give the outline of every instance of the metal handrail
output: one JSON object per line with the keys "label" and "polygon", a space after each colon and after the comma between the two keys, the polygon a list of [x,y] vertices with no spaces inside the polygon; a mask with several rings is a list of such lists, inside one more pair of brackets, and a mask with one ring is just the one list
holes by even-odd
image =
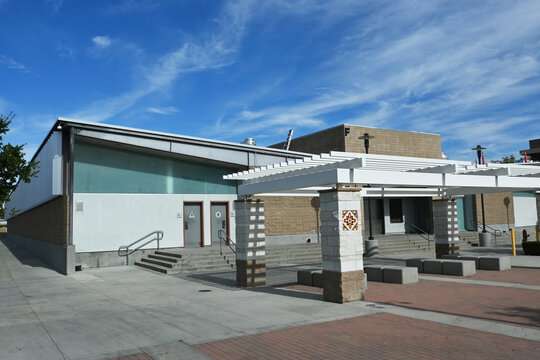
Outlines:
{"label": "metal handrail", "polygon": [[428,232],[421,228],[411,223],[406,223],[406,226],[409,226],[413,228],[415,234],[419,235],[423,238],[428,242],[428,249],[430,252],[430,243],[434,241],[434,239],[430,239],[430,235]]}
{"label": "metal handrail", "polygon": [[[225,242],[225,243],[236,255],[236,245],[235,243],[228,235],[224,230],[218,230],[218,237],[220,241],[220,254],[223,255],[222,247],[222,243]],[[231,244],[234,245],[235,248],[232,247]]]}
{"label": "metal handrail", "polygon": [[[159,241],[163,239],[164,233],[162,230],[156,230],[144,236],[139,239],[128,245],[123,245],[119,247],[118,252],[118,256],[126,256],[126,265],[129,265],[129,255],[140,249],[145,246],[154,241],[157,241],[157,248],[159,251]],[[142,244],[133,249],[130,250],[130,247],[148,238],[153,234],[157,235],[154,238],[150,239]]]}
{"label": "metal handrail", "polygon": [[[498,229],[496,229],[491,226],[487,224],[486,223],[485,227],[493,231],[486,231],[494,235],[494,240],[495,246],[497,243],[497,236],[502,236],[502,231]],[[480,224],[476,223],[475,225],[477,230],[481,228],[483,229],[484,224]],[[479,232],[481,231],[476,231]]]}

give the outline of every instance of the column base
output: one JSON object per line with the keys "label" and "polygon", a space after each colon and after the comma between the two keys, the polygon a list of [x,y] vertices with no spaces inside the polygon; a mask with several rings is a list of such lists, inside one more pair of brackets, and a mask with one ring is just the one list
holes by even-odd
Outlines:
{"label": "column base", "polygon": [[247,287],[261,286],[266,285],[266,263],[264,259],[258,260],[242,260],[236,259],[236,275],[237,285]]}
{"label": "column base", "polygon": [[323,270],[323,295],[324,301],[330,302],[341,303],[364,300],[365,296],[364,279],[365,275],[363,270],[344,272],[338,272]]}
{"label": "column base", "polygon": [[436,256],[437,259],[441,259],[443,255],[447,255],[450,254],[455,255],[459,255],[460,253],[459,245],[458,243],[446,244],[437,244],[436,242],[435,246]]}

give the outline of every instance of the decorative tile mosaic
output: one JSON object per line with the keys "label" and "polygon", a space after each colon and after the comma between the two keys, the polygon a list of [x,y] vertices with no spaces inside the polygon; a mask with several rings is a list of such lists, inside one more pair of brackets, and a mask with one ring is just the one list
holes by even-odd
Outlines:
{"label": "decorative tile mosaic", "polygon": [[357,231],[358,229],[358,210],[343,210],[342,213],[342,227],[343,231]]}

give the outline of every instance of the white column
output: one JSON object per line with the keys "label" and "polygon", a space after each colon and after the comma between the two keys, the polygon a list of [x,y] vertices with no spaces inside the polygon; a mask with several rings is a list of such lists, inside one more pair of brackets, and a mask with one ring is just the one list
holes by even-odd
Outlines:
{"label": "white column", "polygon": [[266,284],[265,247],[264,203],[260,200],[254,201],[249,199],[247,200],[235,200],[235,207],[236,231],[236,270],[237,284],[241,286],[257,286]]}
{"label": "white column", "polygon": [[364,299],[365,292],[364,285],[363,256],[362,220],[360,189],[334,189],[320,192],[321,238],[323,262],[323,295],[325,301],[342,303]]}
{"label": "white column", "polygon": [[435,241],[436,257],[440,259],[443,255],[450,254],[459,254],[459,233],[458,222],[457,203],[455,199],[443,199],[439,200],[433,200],[433,211],[434,225]]}

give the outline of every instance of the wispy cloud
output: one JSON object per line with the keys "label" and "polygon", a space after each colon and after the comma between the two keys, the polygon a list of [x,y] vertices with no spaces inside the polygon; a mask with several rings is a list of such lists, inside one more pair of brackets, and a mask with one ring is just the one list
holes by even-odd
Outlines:
{"label": "wispy cloud", "polygon": [[16,70],[24,73],[28,73],[30,72],[27,67],[20,63],[10,58],[3,55],[0,55],[0,65],[1,65],[9,69]]}
{"label": "wispy cloud", "polygon": [[168,106],[164,107],[149,107],[148,106],[147,111],[157,114],[164,115],[170,115],[179,112],[179,111],[180,110],[173,106]]}
{"label": "wispy cloud", "polygon": [[126,13],[131,12],[146,11],[159,8],[163,4],[154,0],[125,0],[117,4],[110,5],[106,10],[110,13]]}
{"label": "wispy cloud", "polygon": [[59,11],[63,4],[64,0],[46,0],[48,4],[50,4],[52,8],[53,12],[53,13],[57,13]]}
{"label": "wispy cloud", "polygon": [[184,44],[177,49],[160,57],[156,62],[138,70],[142,76],[135,87],[131,90],[120,95],[95,101],[85,108],[69,116],[99,122],[106,120],[130,108],[141,99],[157,91],[167,90],[181,75],[221,68],[234,62],[235,56],[243,36],[245,25],[250,15],[251,1],[236,1],[226,5],[222,12],[220,17],[216,19],[217,27],[214,31],[204,35],[199,40]]}
{"label": "wispy cloud", "polygon": [[[343,23],[347,30],[336,33],[333,48],[327,49],[325,56],[316,59],[317,64],[301,73],[307,80],[292,92],[283,86],[276,90],[296,99],[295,93],[302,92],[304,98],[300,101],[282,101],[281,105],[267,107],[248,104],[237,111],[223,116],[214,128],[217,134],[235,135],[245,129],[270,132],[288,122],[292,127],[314,128],[346,122],[375,126],[441,133],[451,146],[448,151],[457,153],[470,142],[487,142],[503,151],[508,151],[503,138],[509,135],[531,136],[524,128],[540,134],[540,122],[536,100],[540,95],[540,21],[540,2],[526,1],[485,5],[481,3],[427,2],[379,2],[375,5],[362,3],[304,1],[300,3],[281,1],[273,1],[271,6],[304,17],[315,14],[312,26],[316,29],[318,24],[328,27]],[[469,130],[467,124],[474,126],[476,130]],[[365,16],[367,5],[370,16]],[[352,16],[356,20],[347,23]],[[522,106],[513,106],[520,101]]]}
{"label": "wispy cloud", "polygon": [[99,49],[103,49],[108,48],[111,44],[112,43],[111,38],[107,35],[101,36],[103,35],[98,35],[100,36],[94,36],[92,39],[93,45],[94,43],[95,48]]}

